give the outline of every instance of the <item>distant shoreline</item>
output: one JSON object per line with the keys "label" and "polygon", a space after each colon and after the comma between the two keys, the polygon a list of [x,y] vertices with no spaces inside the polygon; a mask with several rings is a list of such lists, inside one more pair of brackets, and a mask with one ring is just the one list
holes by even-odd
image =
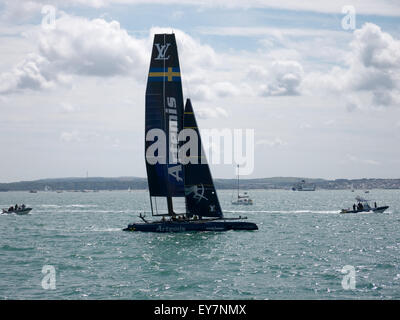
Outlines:
{"label": "distant shoreline", "polygon": [[[140,190],[146,190],[148,186],[146,178],[130,177],[117,177],[113,178],[97,177],[89,178],[63,178],[45,179],[4,183],[0,183],[0,192],[13,191],[74,191],[79,192],[91,190],[89,191]],[[316,189],[331,190],[342,190],[354,188],[356,192],[374,189],[400,189],[400,179],[337,179],[333,180],[321,179],[311,179],[300,177],[273,177],[271,178],[240,179],[240,190],[262,189],[267,190],[269,189],[274,190],[285,189],[289,190],[297,183],[304,179],[308,183],[315,183]],[[237,179],[214,179],[215,184],[217,189],[237,189]]]}

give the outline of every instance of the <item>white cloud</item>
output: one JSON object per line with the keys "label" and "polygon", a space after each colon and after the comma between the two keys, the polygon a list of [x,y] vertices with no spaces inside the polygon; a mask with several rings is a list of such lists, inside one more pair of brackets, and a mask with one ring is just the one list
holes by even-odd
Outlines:
{"label": "white cloud", "polygon": [[279,138],[277,136],[276,138],[271,140],[265,139],[263,139],[256,141],[256,145],[263,145],[271,147],[280,147],[288,144]]}
{"label": "white cloud", "polygon": [[121,148],[121,142],[119,138],[113,137],[109,135],[92,131],[87,131],[83,132],[79,130],[72,130],[70,131],[63,131],[60,135],[60,140],[65,143],[76,144],[89,145],[93,146],[94,145],[98,145],[109,146],[113,148]]}
{"label": "white cloud", "polygon": [[213,118],[215,119],[223,117],[225,118],[228,117],[228,114],[226,110],[222,108],[218,107],[214,108],[203,108],[196,110],[196,116],[201,119],[208,119]]}
{"label": "white cloud", "polygon": [[62,132],[60,136],[60,140],[63,142],[69,143],[72,142],[81,142],[82,140],[81,134],[79,131],[73,130],[75,131],[67,132]]}
{"label": "white cloud", "polygon": [[32,16],[40,14],[43,3],[36,1],[28,1],[8,0],[3,1],[3,9],[1,13],[0,17],[2,21],[8,21],[12,22],[17,23],[25,22],[32,18]]}
{"label": "white cloud", "polygon": [[336,124],[336,120],[332,119],[329,119],[325,121],[322,123],[326,126],[332,126]]}
{"label": "white cloud", "polygon": [[394,39],[390,34],[383,32],[379,26],[371,23],[366,23],[362,28],[354,32],[354,39],[352,45],[359,60],[367,67],[373,67],[381,69],[389,69],[394,67],[398,68],[400,65],[400,41]]}
{"label": "white cloud", "polygon": [[333,67],[329,73],[312,72],[308,73],[305,77],[302,88],[305,92],[314,94],[319,92],[322,94],[330,93],[335,95],[348,96],[346,104],[349,111],[359,108],[400,105],[400,41],[393,38],[390,34],[383,32],[379,26],[371,23],[365,23],[362,28],[355,31],[350,46],[350,50],[347,55],[347,68],[339,67]]}
{"label": "white cloud", "polygon": [[343,36],[343,31],[336,31],[320,29],[304,28],[286,28],[264,27],[239,27],[235,26],[223,27],[208,26],[206,27],[199,27],[198,30],[201,33],[207,35],[230,36],[250,37],[259,36],[265,37],[269,36],[277,40],[283,40],[286,36],[297,37],[316,37],[320,36],[327,37],[327,36],[332,37]]}
{"label": "white cloud", "polygon": [[173,12],[172,17],[174,20],[178,20],[182,18],[184,16],[184,12],[180,10],[177,10]]}
{"label": "white cloud", "polygon": [[262,66],[258,66],[254,65],[249,67],[248,76],[249,78],[260,82],[260,94],[264,96],[282,96],[299,95],[299,88],[304,74],[303,69],[300,63],[296,61],[277,60],[273,62],[266,68]]}
{"label": "white cloud", "polygon": [[348,162],[360,164],[372,165],[376,166],[381,164],[377,161],[369,159],[362,159],[356,156],[349,154],[347,154],[346,157]]}
{"label": "white cloud", "polygon": [[311,127],[312,126],[308,123],[304,123],[304,122],[300,124],[300,129],[310,129]]}
{"label": "white cloud", "polygon": [[[338,0],[334,2],[329,1],[311,0],[305,2],[301,2],[294,0],[282,0],[278,2],[271,0],[250,0],[246,1],[238,0],[72,0],[68,1],[56,0],[48,0],[47,3],[62,6],[85,6],[97,8],[111,6],[114,4],[147,4],[160,4],[169,5],[173,4],[184,5],[191,5],[206,8],[212,8],[216,7],[221,8],[268,8],[289,10],[317,12],[341,14],[342,7],[349,4],[348,0]],[[396,2],[391,0],[383,0],[379,1],[371,0],[352,0],[351,4],[356,8],[356,14],[364,14],[400,16],[400,10]],[[42,4],[43,0],[28,1]],[[21,5],[22,0],[15,0]]]}
{"label": "white cloud", "polygon": [[107,22],[102,19],[89,20],[85,18],[76,17],[65,15],[56,20],[56,28],[53,30],[43,30],[38,34],[39,53],[49,61],[54,67],[67,73],[100,76],[109,76],[135,73],[144,63],[146,59],[145,50],[146,47],[144,41],[136,39],[128,35],[127,31],[121,28],[119,23],[116,21]]}
{"label": "white cloud", "polygon": [[35,90],[53,87],[55,78],[46,68],[47,68],[49,64],[45,58],[37,54],[31,53],[10,72],[7,72],[0,75],[0,93],[6,93],[21,89],[33,89]]}
{"label": "white cloud", "polygon": [[[52,87],[57,84],[67,83],[74,80],[73,76],[93,76],[97,77],[130,76],[145,83],[145,80],[154,33],[171,32],[171,29],[155,27],[150,29],[149,36],[142,39],[131,36],[120,25],[117,21],[108,22],[102,19],[96,19],[90,20],[61,13],[56,21],[56,29],[49,29],[37,28],[28,35],[37,40],[37,51],[29,55],[11,71],[1,74],[0,93],[10,93],[20,90],[27,89],[38,90]],[[182,71],[185,75],[184,85],[189,82],[194,95],[202,99],[208,99],[236,94],[236,87],[226,80],[220,81],[215,76],[222,61],[213,49],[197,40],[180,30],[175,30]],[[206,71],[218,69],[214,72]]]}
{"label": "white cloud", "polygon": [[115,21],[107,22],[101,18],[92,20],[63,14],[56,21],[56,28],[51,30],[39,28],[30,34],[37,40],[38,45],[37,52],[30,54],[11,71],[0,75],[1,79],[0,93],[8,93],[26,89],[38,90],[48,88],[60,83],[71,81],[71,75],[79,75],[107,77],[121,75],[131,75],[139,79],[145,79],[146,41],[133,38]]}
{"label": "white cloud", "polygon": [[80,110],[80,107],[67,102],[62,102],[60,105],[61,111],[65,113],[72,113],[76,112]]}

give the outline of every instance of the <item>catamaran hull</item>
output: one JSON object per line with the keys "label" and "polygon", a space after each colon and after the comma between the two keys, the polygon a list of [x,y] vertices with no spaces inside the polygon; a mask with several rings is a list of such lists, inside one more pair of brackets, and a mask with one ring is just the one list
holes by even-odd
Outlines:
{"label": "catamaran hull", "polygon": [[256,224],[248,222],[228,221],[209,221],[205,222],[199,221],[197,222],[165,222],[143,223],[135,223],[128,225],[129,226],[122,231],[131,231],[154,232],[159,232],[163,233],[168,232],[179,232],[202,231],[217,231],[240,230],[259,230]]}
{"label": "catamaran hull", "polygon": [[390,207],[388,206],[381,206],[383,207],[372,208],[369,210],[353,211],[355,210],[343,210],[340,212],[341,214],[354,213],[366,213],[370,212],[375,213],[382,213]]}

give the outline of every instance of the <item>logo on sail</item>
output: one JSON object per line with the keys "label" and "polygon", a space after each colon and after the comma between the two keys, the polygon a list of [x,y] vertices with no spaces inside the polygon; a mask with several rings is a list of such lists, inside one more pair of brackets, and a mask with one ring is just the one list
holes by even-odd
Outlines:
{"label": "logo on sail", "polygon": [[156,68],[152,67],[154,68],[150,68],[149,75],[149,81],[151,82],[158,81],[179,82],[181,81],[180,74],[180,69],[177,67],[160,68]]}
{"label": "logo on sail", "polygon": [[189,195],[193,193],[193,199],[196,199],[198,204],[202,199],[208,200],[204,195],[204,193],[205,189],[203,184],[199,184],[201,185],[194,185],[189,187],[185,187],[185,195]]}
{"label": "logo on sail", "polygon": [[154,59],[157,60],[167,60],[171,57],[168,55],[168,57],[165,57],[167,50],[170,45],[170,43],[165,44],[161,45],[158,43],[155,44],[155,45],[158,51],[158,56]]}

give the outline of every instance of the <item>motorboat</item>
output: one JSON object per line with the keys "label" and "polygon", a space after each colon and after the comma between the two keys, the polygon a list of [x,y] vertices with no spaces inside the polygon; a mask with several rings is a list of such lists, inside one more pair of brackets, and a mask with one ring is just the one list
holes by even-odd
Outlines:
{"label": "motorboat", "polygon": [[357,206],[355,203],[352,208],[342,209],[340,213],[342,214],[349,213],[356,213],[369,212],[382,213],[390,207],[388,206],[377,206],[377,204],[375,201],[373,206],[372,206],[368,203],[372,200],[368,200],[359,196],[355,198],[357,202]]}
{"label": "motorboat", "polygon": [[19,215],[25,215],[29,213],[32,209],[32,208],[25,207],[23,208],[21,207],[16,210],[14,209],[12,210],[2,209],[2,214],[14,214],[12,213]]}

